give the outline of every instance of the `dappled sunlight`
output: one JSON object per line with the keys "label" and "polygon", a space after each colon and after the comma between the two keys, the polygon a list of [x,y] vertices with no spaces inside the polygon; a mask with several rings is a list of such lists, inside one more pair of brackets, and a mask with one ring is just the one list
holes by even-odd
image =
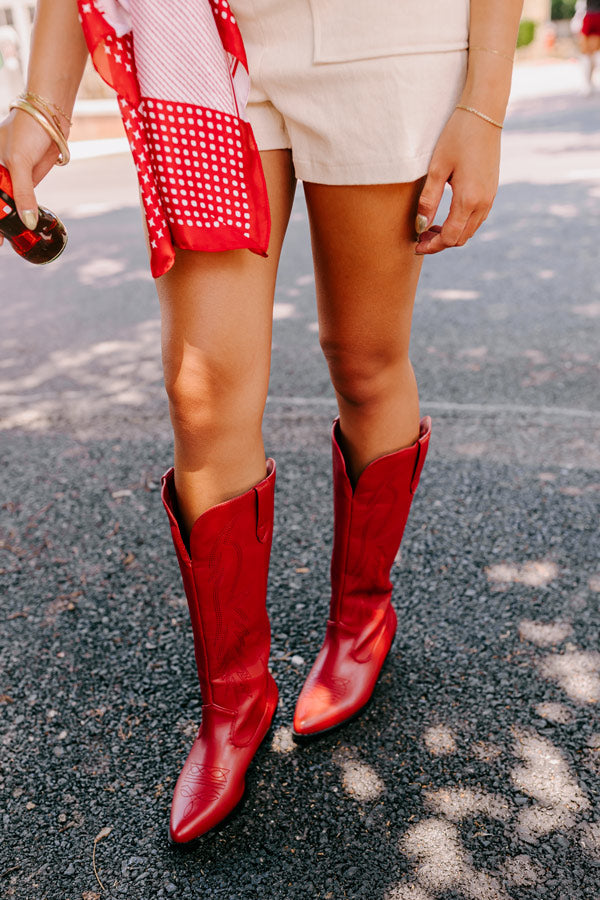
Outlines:
{"label": "dappled sunlight", "polygon": [[3,412],[0,429],[21,428],[36,431],[47,431],[66,421],[85,428],[91,425],[96,417],[105,414],[116,423],[119,416],[119,407],[127,411],[147,406],[150,395],[154,396],[158,386],[162,385],[162,369],[160,357],[160,324],[158,319],[150,319],[135,326],[128,338],[93,343],[82,349],[63,349],[51,351],[45,360],[23,373],[0,381],[0,390]]}
{"label": "dappled sunlight", "polygon": [[539,587],[547,585],[558,577],[559,571],[557,564],[547,560],[539,560],[520,563],[501,563],[487,567],[485,571],[490,582],[500,585],[509,585],[515,583],[535,587]]}
{"label": "dappled sunlight", "polygon": [[297,312],[295,304],[291,303],[275,302],[273,308],[273,320],[276,321],[287,319],[295,317]]}
{"label": "dappled sunlight", "polygon": [[556,702],[544,702],[536,705],[535,710],[536,714],[549,721],[559,724],[566,724],[572,721],[573,715],[570,709],[562,703]]}
{"label": "dappled sunlight", "polygon": [[426,728],[423,737],[425,745],[431,754],[435,756],[440,756],[453,753],[457,751],[456,737],[452,729],[444,723]]}
{"label": "dappled sunlight", "polygon": [[[423,819],[408,821],[405,833],[400,839],[400,848],[412,862],[411,869],[405,881],[390,886],[385,900],[442,900],[447,894],[471,900],[507,900],[519,896],[519,889],[548,884],[550,890],[552,873],[527,853],[516,852],[519,840],[528,845],[536,845],[554,835],[560,835],[564,846],[578,847],[594,859],[600,859],[600,822],[591,820],[592,804],[584,782],[580,782],[568,756],[557,743],[530,726],[515,723],[509,730],[511,745],[482,740],[470,743],[468,756],[488,765],[495,786],[501,784],[495,773],[502,770],[504,760],[509,763],[504,775],[509,791],[489,789],[486,782],[457,784],[455,773],[449,773],[452,784],[425,788],[422,793]],[[548,677],[546,667],[554,676],[566,672],[597,677],[600,667],[600,653],[571,651],[572,644],[566,644],[567,652],[546,654],[538,668],[538,673]],[[573,624],[559,620],[546,622],[523,619],[517,624],[520,639],[540,648],[552,646],[573,637]],[[558,726],[571,724],[575,716],[567,703],[547,700],[534,706],[537,715]],[[459,740],[457,731],[444,723],[424,726],[422,739],[434,757],[436,740],[443,742],[451,734],[454,745]],[[494,836],[509,843],[512,853],[504,852],[491,868],[481,867],[479,854]],[[600,731],[589,736],[580,764],[591,771],[600,770]],[[576,693],[570,684],[571,697]]]}
{"label": "dappled sunlight", "polygon": [[573,306],[572,310],[575,315],[581,316],[587,318],[600,318],[600,301],[594,301],[587,304]]}
{"label": "dappled sunlight", "polygon": [[488,354],[488,350],[487,346],[477,346],[479,347],[465,348],[457,352],[457,358],[464,358],[480,360],[485,358]]}
{"label": "dappled sunlight", "polygon": [[370,764],[360,760],[358,752],[355,748],[341,748],[334,753],[334,760],[339,766],[341,770],[343,787],[347,794],[358,801],[373,801],[379,798],[385,791],[385,784]]}
{"label": "dappled sunlight", "polygon": [[515,755],[521,759],[523,764],[512,769],[511,780],[518,789],[532,798],[536,803],[519,810],[517,831],[528,840],[533,840],[558,829],[571,829],[577,821],[577,814],[590,808],[590,802],[575,779],[563,754],[552,742],[533,731],[514,727],[513,732],[515,739]]}
{"label": "dappled sunlight", "polygon": [[545,870],[539,864],[534,861],[526,854],[520,854],[516,856],[508,859],[502,864],[501,869],[503,880],[516,887],[523,887],[532,886],[543,881]]}
{"label": "dappled sunlight", "polygon": [[416,883],[398,885],[394,887],[385,894],[385,900],[433,900],[433,896]]}
{"label": "dappled sunlight", "polygon": [[123,272],[126,268],[126,264],[125,260],[119,260],[112,258],[95,257],[79,266],[77,273],[78,279],[81,284],[87,286],[102,282],[106,277],[117,275]]}
{"label": "dappled sunlight", "polygon": [[580,842],[582,847],[594,858],[600,860],[600,822],[584,823],[580,830]]}
{"label": "dappled sunlight", "polygon": [[469,289],[436,289],[428,291],[431,298],[446,302],[461,301],[470,301],[479,299],[481,296],[481,292]]}
{"label": "dappled sunlight", "polygon": [[540,674],[547,679],[555,681],[568,695],[571,699],[579,703],[588,704],[600,702],[600,652],[576,650],[548,656],[540,662],[539,667]]}
{"label": "dappled sunlight", "polygon": [[148,282],[153,281],[150,271],[142,268],[128,269],[126,261],[121,259],[96,257],[81,264],[77,270],[77,278],[80,284],[86,287],[95,286],[106,288],[112,288],[123,284],[137,281]]}
{"label": "dappled sunlight", "polygon": [[556,622],[544,623],[527,619],[523,619],[519,625],[519,635],[522,640],[526,640],[540,647],[547,647],[564,641],[573,632],[572,625],[568,622]]}
{"label": "dappled sunlight", "polygon": [[523,356],[527,358],[531,362],[535,365],[544,365],[549,363],[549,360],[546,354],[541,351],[537,348],[528,348],[523,351]]}
{"label": "dappled sunlight", "polygon": [[287,754],[292,752],[296,749],[296,745],[293,739],[291,726],[280,726],[274,733],[271,746],[273,751],[280,754]]}
{"label": "dappled sunlight", "polygon": [[[550,129],[507,131],[505,135],[505,150],[501,166],[500,179],[502,185],[516,184],[524,180],[523,173],[527,172],[527,185],[553,185],[584,181],[597,181],[600,176],[600,168],[590,168],[589,159],[597,155],[600,143],[597,133],[585,133],[566,129],[562,130],[550,130]],[[546,208],[549,215],[570,221],[576,220],[581,213],[574,205],[552,203]],[[569,164],[558,169],[556,165],[557,154],[568,154]]]}
{"label": "dappled sunlight", "polygon": [[454,448],[458,455],[470,458],[476,458],[485,456],[490,446],[487,442],[477,441],[465,443],[457,443]]}
{"label": "dappled sunlight", "polygon": [[509,900],[510,896],[495,876],[476,869],[473,864],[471,856],[462,843],[458,829],[453,823],[441,818],[429,818],[409,828],[401,842],[401,847],[408,856],[415,861],[415,875],[420,884],[427,890],[437,892],[457,890],[470,900]]}
{"label": "dappled sunlight", "polygon": [[559,218],[568,219],[576,219],[580,216],[580,211],[575,204],[570,203],[566,204],[551,204],[548,208],[548,213]]}
{"label": "dappled sunlight", "polygon": [[470,750],[473,757],[483,762],[491,762],[500,757],[503,751],[500,745],[491,742],[479,741],[473,744],[472,743]]}
{"label": "dappled sunlight", "polygon": [[481,788],[459,788],[442,788],[437,790],[425,792],[424,799],[425,805],[428,810],[456,823],[460,822],[464,819],[482,815],[505,822],[511,815],[511,809],[507,800],[501,796],[487,792]]}

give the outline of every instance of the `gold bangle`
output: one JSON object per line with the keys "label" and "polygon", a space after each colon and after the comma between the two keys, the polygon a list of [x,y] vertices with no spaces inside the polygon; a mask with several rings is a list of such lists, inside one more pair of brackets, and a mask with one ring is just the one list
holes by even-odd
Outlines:
{"label": "gold bangle", "polygon": [[501,51],[490,48],[477,46],[473,46],[469,45],[469,50],[485,52],[500,56],[514,63],[514,56],[511,56]]}
{"label": "gold bangle", "polygon": [[477,116],[483,120],[489,123],[502,130],[503,128],[503,124],[495,120],[487,115],[472,107],[465,105],[461,104],[457,104],[455,108],[464,110],[469,112]]}
{"label": "gold bangle", "polygon": [[61,107],[49,100],[31,91],[24,91],[20,96],[34,105],[38,104],[48,111],[49,115],[59,128],[62,131],[56,117],[52,110],[54,110],[67,121],[70,128],[73,124],[72,120]]}
{"label": "gold bangle", "polygon": [[22,98],[18,98],[10,103],[9,109],[18,109],[27,113],[36,120],[56,144],[59,150],[59,157],[54,165],[61,166],[67,165],[70,160],[70,154],[68,146],[64,136],[60,130],[38,109],[33,105]]}

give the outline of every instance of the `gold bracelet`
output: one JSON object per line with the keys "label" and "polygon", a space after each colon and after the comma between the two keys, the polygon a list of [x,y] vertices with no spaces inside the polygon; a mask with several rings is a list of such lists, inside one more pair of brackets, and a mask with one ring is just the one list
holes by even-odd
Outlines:
{"label": "gold bracelet", "polygon": [[473,46],[469,45],[469,50],[485,52],[497,55],[506,59],[514,63],[514,56],[511,56],[501,51],[495,49],[484,47],[477,46]]}
{"label": "gold bracelet", "polygon": [[49,115],[59,128],[62,131],[60,124],[52,110],[54,110],[67,121],[70,128],[73,124],[72,120],[61,107],[49,100],[31,91],[24,91],[20,96],[34,105],[38,104],[48,111]]}
{"label": "gold bracelet", "polygon": [[70,160],[70,154],[68,146],[64,136],[60,130],[38,109],[26,100],[18,98],[10,103],[9,109],[18,109],[27,113],[36,120],[56,144],[59,150],[59,157],[54,165],[61,166],[67,165]]}
{"label": "gold bracelet", "polygon": [[464,110],[469,112],[477,116],[487,122],[502,130],[503,128],[503,124],[495,120],[487,115],[472,107],[463,104],[459,104],[454,108]]}

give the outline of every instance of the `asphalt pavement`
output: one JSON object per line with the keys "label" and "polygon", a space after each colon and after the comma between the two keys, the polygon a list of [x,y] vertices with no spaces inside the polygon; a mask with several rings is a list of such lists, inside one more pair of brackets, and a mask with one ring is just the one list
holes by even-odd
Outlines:
{"label": "asphalt pavement", "polygon": [[265,425],[266,450],[278,460],[276,524],[269,593],[273,633],[272,668],[282,695],[273,730],[250,769],[246,803],[236,816],[191,853],[176,852],[165,841],[171,790],[199,723],[200,705],[187,610],[158,490],[160,476],[172,461],[172,443],[161,379],[158,310],[141,234],[133,169],[125,154],[77,160],[39,187],[39,200],[63,214],[70,231],[69,251],[53,265],[34,271],[5,248],[1,251],[0,360],[2,492],[0,679],[0,892],[16,900],[84,900],[115,899],[305,900],[597,900],[600,895],[600,570],[599,556],[600,444],[598,235],[600,223],[600,96],[524,91],[513,104],[505,132],[501,191],[489,221],[467,247],[425,261],[415,314],[412,357],[421,387],[422,409],[434,418],[432,446],[393,577],[400,630],[369,711],[343,730],[307,747],[294,746],[289,730],[295,699],[321,642],[327,609],[331,512],[329,427],[336,408],[318,342],[308,222],[299,189],[282,259],[276,297],[272,376]]}

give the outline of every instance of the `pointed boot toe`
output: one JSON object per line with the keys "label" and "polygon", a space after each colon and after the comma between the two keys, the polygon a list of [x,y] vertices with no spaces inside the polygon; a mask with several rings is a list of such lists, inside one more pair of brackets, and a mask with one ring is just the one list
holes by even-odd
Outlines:
{"label": "pointed boot toe", "polygon": [[180,774],[175,790],[171,807],[170,826],[170,840],[176,844],[187,844],[202,836],[226,819],[239,803],[244,793],[244,777],[231,778],[232,772],[224,767],[187,762]]}

